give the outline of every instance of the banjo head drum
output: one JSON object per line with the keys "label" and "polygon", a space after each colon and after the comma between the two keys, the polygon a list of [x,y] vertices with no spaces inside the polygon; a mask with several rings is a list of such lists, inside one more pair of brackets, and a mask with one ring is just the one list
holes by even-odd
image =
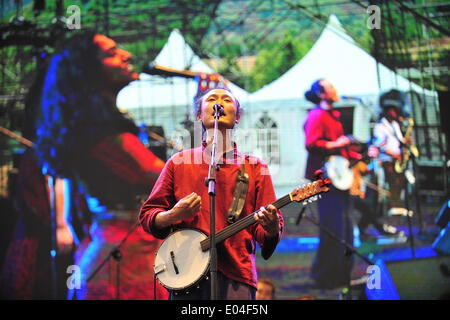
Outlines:
{"label": "banjo head drum", "polygon": [[332,183],[337,189],[342,190],[349,190],[352,185],[353,181],[353,172],[347,159],[341,156],[334,155],[329,157],[328,161],[326,161],[325,165],[326,171]]}
{"label": "banjo head drum", "polygon": [[158,280],[165,288],[173,290],[182,290],[190,287],[196,284],[207,272],[209,268],[210,258],[210,251],[202,251],[200,242],[208,238],[204,233],[193,229],[185,229],[176,231],[169,235],[159,248],[155,257],[154,270]]}

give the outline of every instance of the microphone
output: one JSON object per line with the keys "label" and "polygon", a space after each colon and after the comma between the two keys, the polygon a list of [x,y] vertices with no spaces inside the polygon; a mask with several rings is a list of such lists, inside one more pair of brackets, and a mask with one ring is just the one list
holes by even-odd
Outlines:
{"label": "microphone", "polygon": [[156,75],[164,77],[176,77],[191,78],[195,78],[195,77],[197,73],[189,70],[178,70],[156,64],[155,62],[150,62],[152,63],[147,63],[143,65],[141,69],[141,73],[147,74],[150,75]]}
{"label": "microphone", "polygon": [[214,116],[220,118],[218,117],[223,116],[225,115],[224,111],[224,107],[222,105],[218,104],[214,104],[213,106],[214,112]]}
{"label": "microphone", "polygon": [[352,100],[362,101],[362,98],[353,96],[341,95],[340,97],[341,99]]}

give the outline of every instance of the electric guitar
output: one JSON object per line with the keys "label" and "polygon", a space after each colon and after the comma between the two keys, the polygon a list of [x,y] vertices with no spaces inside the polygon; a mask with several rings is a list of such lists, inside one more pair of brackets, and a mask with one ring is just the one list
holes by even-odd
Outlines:
{"label": "electric guitar", "polygon": [[[181,229],[170,234],[163,242],[160,246],[155,256],[154,269],[155,274],[161,285],[168,289],[173,290],[177,293],[183,290],[186,294],[193,287],[205,278],[209,269],[210,257],[210,239],[204,232],[194,229]],[[272,203],[272,205],[279,209],[294,201],[299,202],[307,200],[312,201],[320,194],[328,191],[331,181],[327,178],[323,180],[322,173],[319,169],[316,173],[316,181],[295,189],[290,193]],[[216,235],[216,244],[223,241],[253,224],[256,223],[255,212],[220,230]]]}

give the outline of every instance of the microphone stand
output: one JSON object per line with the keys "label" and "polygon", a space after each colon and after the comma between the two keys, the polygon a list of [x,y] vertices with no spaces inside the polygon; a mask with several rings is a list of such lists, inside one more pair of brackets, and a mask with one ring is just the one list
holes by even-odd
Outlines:
{"label": "microphone stand", "polygon": [[136,229],[140,224],[138,220],[129,230],[128,232],[118,245],[113,248],[108,255],[102,262],[91,274],[86,281],[88,282],[94,278],[95,276],[108,261],[112,258],[117,261],[116,287],[116,300],[120,300],[120,264],[122,257],[121,251],[120,250],[122,246],[128,238]]}
{"label": "microphone stand", "polygon": [[[414,236],[412,222],[412,214],[410,214],[409,196],[408,187],[408,180],[405,175],[405,172],[403,172],[404,180],[405,205],[407,212],[407,219],[409,234],[409,239],[412,257],[415,260],[415,249]],[[411,150],[409,146],[401,142],[400,142],[403,154],[403,149],[407,149],[410,153],[410,159],[407,161],[412,160],[412,164],[415,177],[416,175],[416,169],[415,156]],[[416,206],[419,210],[418,209],[419,221],[419,225],[420,233],[422,228],[420,208],[420,200],[417,196],[417,190],[418,188],[416,184],[415,190],[416,200]],[[416,179],[415,183],[418,184],[418,179]]]}
{"label": "microphone stand", "polygon": [[[412,214],[410,214],[410,209],[408,187],[408,180],[405,175],[405,172],[402,173],[404,180],[404,191],[405,205],[407,213],[407,221],[409,233],[409,237],[408,237],[410,244],[412,258],[415,259],[415,249],[414,236],[412,222]],[[411,149],[409,145],[400,140],[396,135],[394,135],[400,145],[402,155],[405,149],[408,150],[410,154],[410,158],[408,160],[412,160],[412,165],[415,177],[416,175],[416,161],[415,156]],[[420,204],[420,200],[417,193],[418,187],[418,177],[415,182],[416,186],[414,189],[415,190],[416,204],[417,213],[419,218],[419,233],[423,232],[422,231],[422,222]]]}
{"label": "microphone stand", "polygon": [[[375,265],[375,263],[371,260],[365,256],[358,252],[356,248],[349,244],[343,239],[339,237],[333,232],[327,228],[323,226],[318,222],[304,214],[307,206],[305,205],[300,212],[298,217],[296,221],[296,225],[298,225],[303,217],[325,232],[327,235],[341,244],[347,249],[345,254],[349,259],[354,253],[370,266],[371,265]],[[348,293],[349,293],[348,297],[351,301],[351,276],[349,273],[348,284]],[[308,207],[312,213],[312,209],[309,205]],[[351,274],[351,269],[350,272]]]}
{"label": "microphone stand", "polygon": [[51,225],[51,248],[50,252],[51,264],[50,263],[51,271],[51,297],[54,301],[58,298],[57,271],[57,263],[56,259],[57,251],[57,238],[56,231],[57,227],[56,200],[56,178],[53,176],[49,176],[48,184],[50,189],[50,197],[49,201],[50,203]]}
{"label": "microphone stand", "polygon": [[208,176],[206,180],[208,188],[208,193],[210,197],[210,247],[211,259],[210,266],[211,288],[211,300],[217,300],[217,294],[218,290],[217,285],[217,274],[218,270],[217,261],[216,235],[215,231],[216,227],[215,216],[215,204],[216,194],[215,190],[216,180],[216,172],[219,168],[217,162],[216,156],[218,140],[218,121],[221,115],[221,110],[219,110],[223,107],[215,103],[214,108],[214,124],[213,139],[210,163],[209,165]]}

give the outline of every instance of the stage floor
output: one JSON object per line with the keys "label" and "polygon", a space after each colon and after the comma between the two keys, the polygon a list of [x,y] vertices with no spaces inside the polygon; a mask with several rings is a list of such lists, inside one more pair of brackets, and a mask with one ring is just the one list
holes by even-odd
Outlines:
{"label": "stage floor", "polygon": [[[298,225],[298,214],[302,208],[301,204],[293,203],[286,207],[282,211],[286,224],[284,235],[272,257],[268,260],[263,260],[259,252],[257,256],[258,274],[260,278],[265,277],[272,279],[276,286],[276,299],[305,299],[312,298],[316,299],[337,300],[343,298],[342,292],[344,287],[331,290],[317,289],[309,276],[312,262],[314,258],[319,241],[318,234],[318,227],[303,218]],[[412,220],[413,245],[408,237],[410,233],[406,217],[390,216],[381,217],[383,221],[392,225],[403,231],[404,236],[395,238],[381,236],[374,228],[369,227],[368,232],[375,237],[367,242],[359,240],[359,233],[357,228],[354,229],[355,240],[353,244],[357,251],[374,262],[380,259],[386,262],[398,260],[412,259],[413,250],[416,259],[435,256],[436,252],[432,249],[431,245],[438,235],[439,230],[434,222],[441,206],[438,201],[428,202],[424,201],[421,205],[422,228],[419,228],[417,213]],[[359,279],[367,274],[368,264],[360,258],[356,257],[352,273],[352,279]],[[353,286],[352,299],[365,299],[363,286]],[[317,221],[317,210],[313,203],[310,208],[304,213]],[[354,222],[358,220],[359,216],[356,212],[352,218]]]}

